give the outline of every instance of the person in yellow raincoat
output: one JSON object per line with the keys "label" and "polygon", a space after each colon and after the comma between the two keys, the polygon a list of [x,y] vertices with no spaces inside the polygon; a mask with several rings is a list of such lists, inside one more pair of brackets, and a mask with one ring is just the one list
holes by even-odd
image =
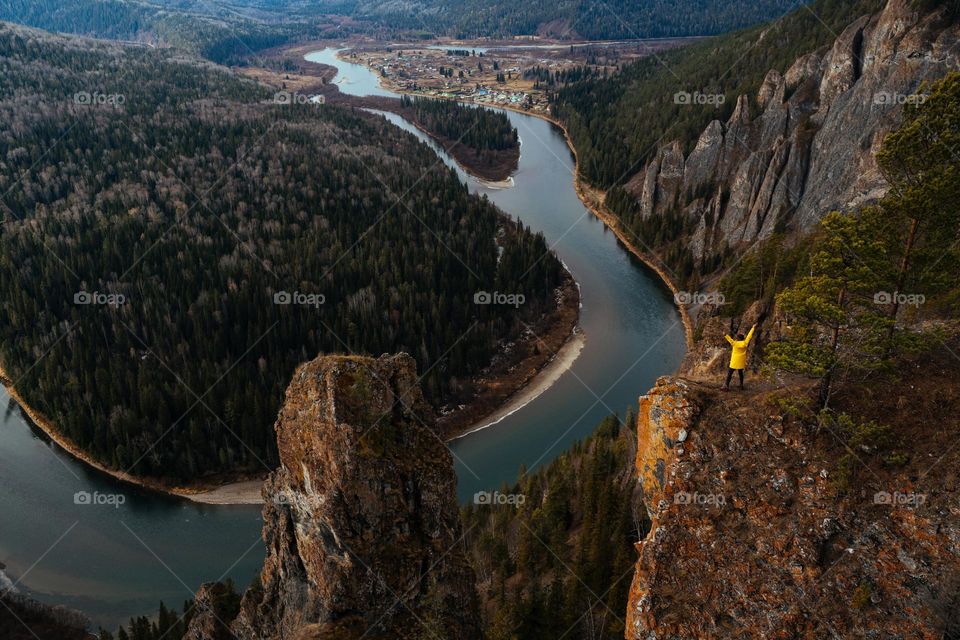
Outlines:
{"label": "person in yellow raincoat", "polygon": [[736,370],[739,376],[740,389],[744,389],[744,370],[746,366],[747,356],[747,348],[754,334],[756,325],[753,325],[746,336],[741,333],[737,333],[736,340],[725,334],[725,338],[732,348],[731,356],[725,384],[723,390],[728,391],[733,374]]}

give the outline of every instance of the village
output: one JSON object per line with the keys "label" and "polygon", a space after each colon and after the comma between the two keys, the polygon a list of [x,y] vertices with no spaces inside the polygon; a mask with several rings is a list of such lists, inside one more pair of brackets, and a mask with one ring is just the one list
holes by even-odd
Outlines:
{"label": "village", "polygon": [[429,45],[418,49],[405,46],[378,48],[357,48],[346,54],[349,61],[364,65],[380,75],[384,86],[396,91],[438,98],[454,99],[493,106],[511,107],[546,114],[549,108],[547,90],[551,86],[550,80],[575,65],[572,61],[545,57],[531,58],[529,50],[474,48],[459,48],[455,46]]}

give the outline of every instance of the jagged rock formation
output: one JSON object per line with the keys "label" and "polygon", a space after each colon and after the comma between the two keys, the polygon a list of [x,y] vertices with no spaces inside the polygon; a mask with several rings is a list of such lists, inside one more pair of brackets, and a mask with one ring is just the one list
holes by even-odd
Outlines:
{"label": "jagged rock formation", "polygon": [[856,20],[839,35],[831,49],[801,56],[785,74],[770,70],[755,100],[760,113],[752,117],[749,97],[741,95],[728,122],[713,121],[701,135],[694,150],[685,159],[680,142],[669,143],[626,187],[640,201],[643,217],[680,209],[698,225],[688,244],[695,258],[700,259],[771,235],[776,229],[808,229],[830,210],[844,210],[881,197],[887,187],[873,159],[886,133],[898,124],[903,104],[919,89],[924,80],[937,78],[960,66],[960,27],[941,10],[930,13],[918,12],[910,0],[890,0],[882,12]]}
{"label": "jagged rock formation", "polygon": [[[481,637],[474,578],[463,551],[460,518],[455,496],[456,480],[449,451],[432,432],[435,419],[419,388],[414,359],[404,354],[376,359],[328,355],[302,365],[294,374],[276,424],[281,464],[265,484],[264,534],[268,552],[258,585],[247,591],[229,631],[238,639],[461,638],[468,640]],[[198,595],[199,613],[191,627],[189,639],[219,640],[216,597],[207,585]]]}
{"label": "jagged rock formation", "polygon": [[[840,493],[834,485],[838,459],[848,452],[830,432],[813,430],[788,415],[763,388],[728,394],[717,393],[717,383],[665,376],[639,403],[637,472],[653,526],[638,547],[639,557],[629,599],[626,633],[628,640],[679,640],[699,638],[912,638],[943,640],[960,634],[960,507],[956,502],[960,453],[943,450],[942,429],[926,416],[942,411],[951,416],[957,365],[944,358],[943,369],[926,380],[932,396],[879,388],[874,402],[887,404],[879,410],[893,422],[916,415],[922,431],[911,433],[911,462],[902,468],[862,470],[858,484]],[[786,395],[801,397],[807,389],[793,384]],[[924,371],[940,370],[941,364],[924,363]],[[904,498],[889,496],[922,496],[921,505]],[[898,421],[900,431],[916,428]],[[866,459],[870,452],[855,452]]]}

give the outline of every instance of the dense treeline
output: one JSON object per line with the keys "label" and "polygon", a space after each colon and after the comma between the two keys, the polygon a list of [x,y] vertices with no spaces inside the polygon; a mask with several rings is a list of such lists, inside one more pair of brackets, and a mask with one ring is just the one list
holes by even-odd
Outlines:
{"label": "dense treeline", "polygon": [[[81,612],[58,605],[55,606],[43,603],[8,588],[0,582],[0,635],[6,640],[37,640],[37,638],[55,638],[59,640],[89,640],[90,635],[85,632],[91,622]],[[0,562],[0,570],[5,566]]]}
{"label": "dense treeline", "polygon": [[554,70],[536,65],[536,66],[525,69],[523,73],[524,79],[534,79],[536,88],[546,87],[551,89],[561,86],[582,81],[586,79],[597,75],[597,71],[592,67],[587,65],[574,67],[566,69]]}
{"label": "dense treeline", "polygon": [[633,546],[645,533],[649,523],[633,511],[645,513],[636,498],[637,485],[634,479],[635,436],[633,415],[629,413],[624,426],[615,415],[605,419],[594,434],[535,473],[522,474],[518,483],[511,488],[502,487],[500,493],[524,497],[522,505],[495,504],[465,507],[463,516],[467,544],[478,579],[478,588],[483,604],[487,640],[554,640],[561,637],[618,639],[624,636],[623,621],[636,554]]}
{"label": "dense treeline", "polygon": [[[838,33],[854,19],[879,8],[880,0],[818,0],[770,25],[731,34],[639,60],[608,78],[594,78],[562,88],[555,94],[552,105],[553,113],[565,123],[578,151],[581,172],[593,185],[608,188],[625,183],[657,152],[659,143],[679,139],[689,152],[706,126],[714,119],[726,120],[731,114],[739,95],[755,96],[768,70],[775,69],[783,72],[800,56],[832,42]],[[696,92],[707,94],[724,94],[725,100],[718,108],[695,108],[674,102],[676,92]]]}
{"label": "dense treeline", "polygon": [[[244,17],[234,10],[214,4],[192,0],[183,0],[163,5],[144,1],[102,0],[0,0],[0,19],[47,30],[115,40],[136,40],[175,46],[225,65],[244,65],[257,58],[257,53],[265,49],[302,39],[319,39],[332,34],[342,37],[351,31],[338,23],[332,24],[321,18],[294,17],[284,21],[264,21]],[[327,11],[349,13],[353,5],[349,1],[342,4],[327,4]],[[287,3],[281,3],[269,9],[280,11]],[[253,10],[251,16],[259,16],[260,10]]]}
{"label": "dense treeline", "polygon": [[149,8],[143,5],[117,0],[99,0],[95,2],[63,2],[59,0],[0,0],[0,19],[21,23],[53,31],[65,31],[93,35],[104,38],[129,39],[141,33],[149,19]]}
{"label": "dense treeline", "polygon": [[[340,37],[352,32],[411,38],[451,35],[459,37],[481,37],[544,34],[562,38],[621,39],[719,34],[777,18],[800,4],[799,0],[717,0],[693,4],[679,0],[614,0],[600,4],[576,0],[529,0],[521,3],[504,0],[421,0],[403,5],[382,0],[339,0],[317,3],[304,0],[241,0],[228,7],[196,0],[180,0],[174,4],[154,2],[125,2],[118,0],[72,0],[69,4],[52,0],[0,0],[0,19],[52,30],[123,39],[149,35],[202,53],[219,62],[242,63],[246,57],[262,49],[303,38]],[[346,20],[332,19],[334,15],[351,16]]]}
{"label": "dense treeline", "polygon": [[[427,147],[378,117],[340,107],[272,104],[269,93],[248,81],[159,52],[79,43],[7,27],[0,29],[0,189],[4,223],[0,237],[0,358],[26,399],[95,458],[112,467],[146,475],[187,478],[211,471],[261,468],[277,462],[271,425],[294,366],[322,352],[410,352],[417,360],[429,398],[440,402],[459,376],[471,375],[487,364],[500,341],[520,335],[522,324],[549,306],[563,270],[541,237],[523,228],[498,234],[504,222],[491,203],[473,196]],[[474,293],[483,290],[524,294],[526,305],[474,305]]]}
{"label": "dense treeline", "polygon": [[521,2],[506,0],[423,0],[416,8],[375,0],[362,1],[357,14],[414,29],[427,29],[463,38],[545,33],[561,37],[579,37],[591,39],[619,39],[717,34],[779,17],[800,3],[795,0],[714,0],[710,2],[691,3],[678,0],[614,0],[602,3],[587,2],[582,0],[528,0]]}
{"label": "dense treeline", "polygon": [[516,148],[519,144],[518,134],[506,114],[489,109],[468,106],[452,100],[441,100],[419,97],[404,96],[400,99],[404,108],[413,108],[416,122],[432,133],[451,140],[455,140],[478,151],[502,150]]}

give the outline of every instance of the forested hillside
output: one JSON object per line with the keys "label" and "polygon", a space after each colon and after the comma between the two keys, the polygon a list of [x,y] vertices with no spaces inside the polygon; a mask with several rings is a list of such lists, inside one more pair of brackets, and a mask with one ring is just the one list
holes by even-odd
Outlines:
{"label": "forested hillside", "polygon": [[587,0],[530,0],[522,2],[502,0],[423,0],[412,5],[375,0],[366,0],[359,3],[357,14],[416,29],[443,33],[459,37],[488,37],[539,34],[560,38],[619,39],[716,34],[777,18],[800,4],[798,0],[715,0],[693,3],[676,0],[614,0],[610,2],[591,2]]}
{"label": "forested hillside", "polygon": [[[733,113],[738,95],[755,95],[768,71],[775,68],[783,72],[802,55],[830,43],[855,18],[880,8],[882,0],[815,0],[807,7],[801,8],[775,23],[731,34],[637,61],[608,78],[592,78],[563,88],[555,95],[552,106],[554,114],[565,123],[578,151],[581,173],[594,185],[605,188],[621,185],[656,154],[659,144],[675,139],[682,140],[687,151],[691,150],[704,128],[714,119],[724,121]],[[716,108],[693,108],[674,99],[678,92],[724,95]]]}
{"label": "forested hillside", "polygon": [[401,3],[390,0],[332,0],[314,3],[308,0],[240,0],[228,6],[196,0],[165,2],[158,0],[74,0],[68,4],[51,0],[0,0],[0,18],[46,29],[125,39],[151,33],[177,44],[192,47],[219,61],[240,61],[241,57],[283,41],[305,37],[342,36],[353,32],[415,38],[444,35],[458,37],[505,37],[536,34],[564,39],[623,39],[718,34],[775,19],[801,4],[799,0],[711,0],[691,4],[682,0],[615,0],[600,3],[578,0],[512,2],[507,0],[419,0]]}
{"label": "forested hillside", "polygon": [[624,637],[623,621],[635,555],[633,545],[646,534],[646,518],[639,500],[635,498],[634,464],[636,436],[633,413],[628,413],[624,424],[614,415],[601,422],[594,434],[534,473],[522,474],[516,486],[500,488],[500,494],[514,503],[470,505],[463,510],[467,544],[478,579],[478,591],[483,603],[484,625],[487,640],[552,640],[563,637],[612,640]]}
{"label": "forested hillside", "polygon": [[154,8],[145,4],[129,2],[122,0],[79,0],[75,2],[60,2],[56,0],[0,0],[0,19],[33,26],[53,31],[64,31],[85,34],[95,34],[104,38],[128,39],[136,36],[146,28],[155,12]]}
{"label": "forested hillside", "polygon": [[[180,48],[223,64],[244,64],[259,51],[300,38],[320,38],[333,32],[341,36],[351,31],[336,20],[331,21],[322,16],[303,17],[284,16],[290,18],[282,23],[270,17],[278,6],[259,8],[228,7],[197,0],[181,0],[166,2],[162,0],[72,0],[68,3],[57,0],[0,0],[0,19],[50,31],[76,34],[105,39],[130,40]],[[348,11],[339,4],[329,3],[330,10]]]}
{"label": "forested hillside", "polygon": [[[0,187],[4,224],[0,242],[0,360],[27,401],[90,454],[108,466],[145,475],[184,479],[215,470],[262,469],[277,461],[272,427],[283,391],[296,364],[323,352],[410,352],[416,359],[431,400],[441,401],[458,378],[477,371],[488,363],[500,340],[518,336],[521,318],[534,318],[550,305],[563,270],[540,237],[522,228],[513,233],[497,234],[504,223],[492,205],[472,195],[427,147],[380,118],[341,107],[273,103],[271,94],[246,80],[160,52],[92,44],[3,25],[0,29],[0,107],[4,124],[0,138]],[[480,290],[523,294],[524,305],[473,304]]]}

